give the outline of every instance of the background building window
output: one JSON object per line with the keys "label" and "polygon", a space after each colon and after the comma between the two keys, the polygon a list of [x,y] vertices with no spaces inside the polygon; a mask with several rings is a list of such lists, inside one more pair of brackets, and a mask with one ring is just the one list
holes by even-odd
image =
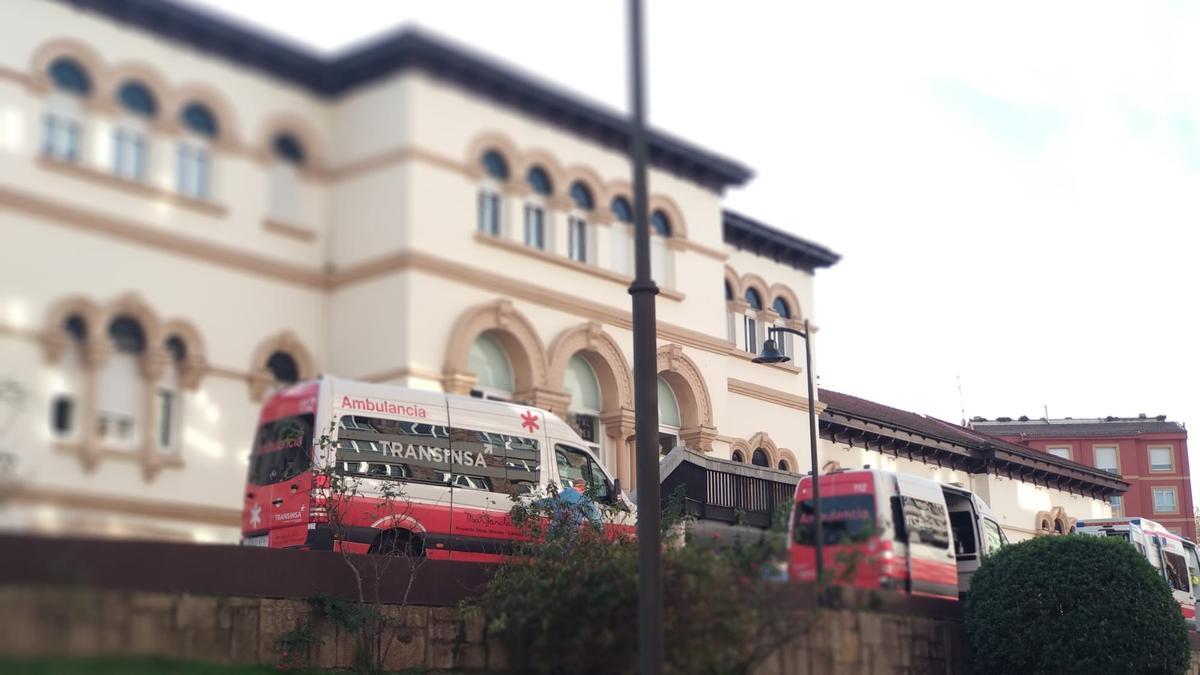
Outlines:
{"label": "background building window", "polygon": [[757,290],[753,288],[748,288],[745,293],[745,299],[750,309],[743,318],[745,345],[745,350],[756,355],[759,347],[758,340],[758,329],[757,312],[763,309],[762,299]]}
{"label": "background building window", "polygon": [[741,450],[734,450],[731,456],[732,461],[740,463],[745,463],[745,458]]}
{"label": "background building window", "polygon": [[283,222],[295,223],[300,221],[299,204],[299,171],[306,163],[306,154],[304,148],[292,134],[284,132],[276,135],[273,141],[274,161],[270,174],[270,217]]}
{"label": "background building window", "polygon": [[786,459],[780,459],[777,466],[778,469],[784,471],[790,471],[791,469],[789,464]]}
{"label": "background building window", "polygon": [[547,249],[547,213],[543,199],[549,197],[552,193],[552,186],[549,176],[543,168],[536,166],[530,169],[527,175],[527,180],[533,193],[525,207],[524,216],[524,242],[527,246],[541,250]]}
{"label": "background building window", "polygon": [[500,236],[502,231],[502,201],[500,191],[500,187],[508,180],[509,174],[508,164],[500,153],[494,149],[486,151],[481,160],[484,171],[484,181],[480,188],[478,195],[478,216],[477,227],[479,232],[492,236]]}
{"label": "background building window", "polygon": [[81,66],[71,58],[58,58],[50,65],[49,74],[55,90],[48,99],[46,109],[42,118],[42,151],[45,156],[69,162],[78,162],[81,156],[83,123],[82,102],[91,93],[91,80]]}
{"label": "background building window", "polygon": [[160,448],[175,451],[179,449],[179,432],[181,428],[182,400],[180,382],[182,366],[187,356],[187,348],[181,338],[172,335],[164,344],[170,358],[170,362],[159,385],[157,398],[158,414],[158,443]]}
{"label": "background building window", "polygon": [[83,391],[84,367],[84,349],[88,336],[88,326],[80,315],[71,315],[64,321],[62,328],[71,341],[59,365],[61,378],[54,378],[56,390],[51,398],[50,422],[52,433],[59,438],[70,438],[76,435],[78,427],[79,401]]}
{"label": "background building window", "polygon": [[210,147],[218,132],[216,118],[207,107],[199,103],[190,103],[182,110],[181,119],[187,135],[178,142],[176,170],[177,190],[184,195],[199,199],[206,199],[210,197],[211,187],[211,158]]}
{"label": "background building window", "polygon": [[751,463],[754,465],[769,468],[770,464],[769,457],[766,451],[762,448],[756,448],[753,453]]}
{"label": "background building window", "polygon": [[568,407],[568,421],[583,440],[587,442],[593,451],[607,463],[609,458],[604,445],[604,438],[599,420],[602,405],[600,387],[594,371],[589,363],[580,354],[575,354],[569,359],[564,379],[564,388],[571,397]]}
{"label": "background building window", "polygon": [[298,365],[294,357],[286,352],[280,351],[275,351],[268,359],[266,367],[271,373],[276,383],[280,385],[290,385],[298,382],[300,378]]}
{"label": "background building window", "polygon": [[1064,459],[1070,460],[1072,459],[1071,448],[1064,446],[1060,446],[1058,447],[1049,447],[1047,450],[1048,454]]}
{"label": "background building window", "polygon": [[1176,489],[1171,487],[1159,488],[1157,487],[1152,490],[1153,495],[1154,509],[1155,513],[1177,513],[1178,509]]}
{"label": "background building window", "polygon": [[469,366],[476,378],[476,384],[471,393],[475,397],[499,400],[509,400],[513,399],[514,381],[511,362],[503,346],[493,337],[485,333],[479,336],[472,345],[469,354]]}
{"label": "background building window", "polygon": [[734,306],[734,291],[728,279],[726,279],[724,285],[726,308],[727,340],[732,343],[736,343],[737,339],[736,322],[736,314]]}
{"label": "background building window", "polygon": [[662,210],[655,210],[650,217],[650,235],[651,273],[652,279],[660,285],[669,288],[674,286],[667,242],[672,235],[672,228],[668,217]]}
{"label": "background building window", "polygon": [[587,220],[587,215],[593,209],[594,204],[591,192],[583,183],[577,181],[571,185],[570,194],[573,205],[573,211],[568,220],[568,254],[571,259],[584,263],[589,262],[589,230]]}
{"label": "background building window", "polygon": [[[791,309],[785,299],[781,297],[776,297],[772,305],[772,309],[780,316],[776,325],[781,326],[785,326],[792,316]],[[776,333],[775,336],[777,340],[777,348],[782,354],[790,356],[794,355],[793,348],[793,335],[788,333]]]}
{"label": "background building window", "polygon": [[1123,515],[1123,495],[1109,495],[1108,501],[1112,509],[1112,514],[1115,516]]}
{"label": "background building window", "polygon": [[146,85],[132,80],[122,85],[118,92],[118,101],[125,115],[114,127],[114,143],[113,170],[116,175],[134,181],[144,181],[148,175],[149,155],[149,142],[146,128],[147,122],[157,115],[157,102]]}
{"label": "background building window", "polygon": [[610,207],[614,217],[611,233],[611,264],[613,271],[626,275],[632,275],[633,243],[633,235],[632,228],[633,218],[632,207],[628,199],[623,196],[617,196],[612,199]]}
{"label": "background building window", "polygon": [[128,447],[135,444],[141,431],[141,414],[145,385],[142,377],[140,363],[146,348],[145,333],[139,322],[131,317],[122,315],[113,319],[108,328],[108,334],[113,351],[99,377],[96,426],[96,435],[102,444],[118,447]]}
{"label": "background building window", "polygon": [[666,454],[679,444],[679,432],[681,425],[681,419],[677,399],[670,385],[660,376],[657,380],[659,419],[659,442],[661,454]]}
{"label": "background building window", "polygon": [[1168,446],[1161,446],[1159,447],[1149,447],[1149,457],[1150,471],[1155,472],[1174,472],[1173,453],[1172,448]]}
{"label": "background building window", "polygon": [[1095,457],[1095,463],[1097,468],[1115,475],[1120,475],[1117,448],[1114,446],[1095,446],[1093,449]]}

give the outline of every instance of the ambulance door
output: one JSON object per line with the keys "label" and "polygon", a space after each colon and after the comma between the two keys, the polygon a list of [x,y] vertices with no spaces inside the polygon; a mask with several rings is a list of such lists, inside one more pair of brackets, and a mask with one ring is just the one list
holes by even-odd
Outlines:
{"label": "ambulance door", "polygon": [[903,474],[896,475],[910,558],[911,589],[913,594],[927,595],[958,599],[958,573],[952,541],[950,520],[944,496],[938,484]]}
{"label": "ambulance door", "polygon": [[515,498],[528,493],[530,484],[537,481],[539,467],[531,461],[539,455],[545,442],[543,413],[539,410],[477,399],[454,399],[450,407],[450,472],[448,477],[454,493],[453,559],[486,562],[511,553],[514,541],[518,533],[509,516]]}

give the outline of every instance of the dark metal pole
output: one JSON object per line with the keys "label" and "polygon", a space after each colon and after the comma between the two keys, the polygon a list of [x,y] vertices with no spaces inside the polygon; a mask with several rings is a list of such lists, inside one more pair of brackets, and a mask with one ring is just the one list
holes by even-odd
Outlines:
{"label": "dark metal pole", "polygon": [[824,564],[823,555],[823,532],[821,503],[819,486],[820,470],[818,463],[817,429],[816,422],[814,386],[814,378],[812,370],[811,337],[808,320],[804,319],[804,334],[806,365],[807,393],[807,400],[810,434],[810,456],[813,479],[812,483],[815,532],[816,581],[818,594],[818,598],[822,598],[821,593],[823,581]]}
{"label": "dark metal pole", "polygon": [[636,487],[638,495],[638,521],[637,525],[639,586],[639,670],[642,675],[660,675],[663,661],[661,544],[661,506],[660,502],[657,379],[657,346],[655,297],[659,290],[651,276],[649,241],[646,166],[646,146],[644,132],[642,44],[642,9],[640,0],[628,0],[631,119],[630,149],[633,163],[635,278],[629,288],[632,300],[635,401],[636,466]]}

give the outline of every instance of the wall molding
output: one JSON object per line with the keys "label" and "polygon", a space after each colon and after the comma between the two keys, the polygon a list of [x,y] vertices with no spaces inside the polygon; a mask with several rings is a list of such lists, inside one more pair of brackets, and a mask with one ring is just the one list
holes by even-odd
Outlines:
{"label": "wall molding", "polygon": [[154,185],[120,177],[87,165],[41,156],[38,160],[38,165],[43,169],[65,175],[101,186],[126,192],[135,196],[168,202],[173,205],[212,217],[223,218],[229,213],[226,207],[209,201],[194,198]]}
{"label": "wall molding", "polygon": [[315,240],[317,235],[314,230],[304,227],[279,221],[271,218],[267,218],[262,221],[262,228],[268,233],[289,238],[307,243]]}
{"label": "wall molding", "polygon": [[177,502],[121,497],[47,487],[17,484],[7,486],[0,498],[0,503],[21,503],[117,513],[229,527],[241,527],[241,511],[237,509]]}
{"label": "wall molding", "polygon": [[[729,392],[803,411],[809,411],[809,402],[807,397],[797,395],[751,382],[731,377],[726,384]],[[816,414],[821,414],[826,406],[818,400],[816,404]]]}
{"label": "wall molding", "polygon": [[[184,257],[212,263],[274,280],[320,290],[342,288],[401,271],[419,271],[562,311],[623,329],[632,330],[632,316],[628,309],[621,309],[517,279],[497,276],[494,272],[468,267],[450,259],[415,251],[396,252],[351,266],[327,272],[319,269],[270,259],[224,245],[207,242],[169,231],[164,228],[65,204],[42,196],[0,185],[0,208],[19,211],[36,216],[51,225],[82,230],[136,243]],[[723,355],[734,349],[733,343],[702,332],[659,321],[659,335],[661,339]]]}

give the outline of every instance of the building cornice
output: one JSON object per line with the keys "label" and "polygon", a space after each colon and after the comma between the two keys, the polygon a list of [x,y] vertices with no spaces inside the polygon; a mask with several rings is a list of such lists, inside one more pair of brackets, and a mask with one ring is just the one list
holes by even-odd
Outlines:
{"label": "building cornice", "polygon": [[[630,146],[630,128],[625,116],[571,94],[449,42],[408,27],[328,59],[278,39],[205,12],[159,0],[57,0],[72,7],[91,12],[271,76],[323,98],[336,99],[357,88],[407,70],[418,70],[533,117],[563,128],[624,154]],[[742,164],[666,134],[654,130],[647,135],[649,162],[659,169],[677,174],[715,191],[746,183],[753,173]]]}
{"label": "building cornice", "polygon": [[841,256],[825,247],[780,230],[748,217],[725,209],[722,213],[723,232],[724,242],[740,250],[746,250],[756,255],[812,273],[818,268],[832,266],[840,260]]}

